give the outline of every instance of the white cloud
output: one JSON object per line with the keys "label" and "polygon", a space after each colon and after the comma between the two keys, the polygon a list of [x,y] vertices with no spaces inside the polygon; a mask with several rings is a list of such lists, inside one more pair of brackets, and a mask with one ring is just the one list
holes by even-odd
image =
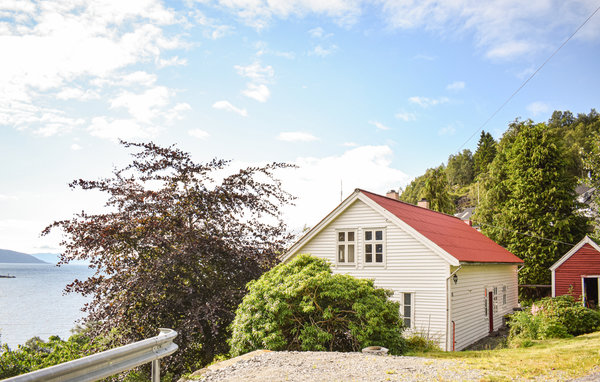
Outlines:
{"label": "white cloud", "polygon": [[446,89],[452,91],[459,91],[464,89],[466,85],[464,81],[456,81],[451,83],[446,86]]}
{"label": "white cloud", "polygon": [[324,32],[323,28],[319,27],[315,27],[317,28],[310,29],[308,32],[311,38],[321,38],[324,36]]}
{"label": "white cloud", "polygon": [[539,101],[537,101],[532,103],[527,106],[527,110],[535,117],[541,114],[547,113],[550,109],[549,105],[545,104],[546,103]]}
{"label": "white cloud", "polygon": [[78,145],[80,144],[74,143],[70,146],[70,149],[74,151],[78,151],[82,149],[82,146]]}
{"label": "white cloud", "polygon": [[128,110],[129,114],[139,121],[145,123],[150,123],[159,116],[162,111],[162,108],[169,104],[169,99],[172,95],[169,89],[163,86],[157,86],[139,94],[135,94],[128,91],[123,92],[118,96],[110,101],[110,108],[124,108]]}
{"label": "white cloud", "polygon": [[231,26],[219,23],[218,20],[207,17],[206,15],[195,8],[193,12],[193,17],[197,24],[204,27],[204,36],[211,39],[215,40],[223,37],[231,33],[235,29]]}
{"label": "white cloud", "polygon": [[441,136],[454,135],[456,131],[455,127],[454,127],[450,125],[440,129],[437,134]]}
{"label": "white cloud", "polygon": [[163,59],[163,58],[158,59],[158,66],[159,68],[163,68],[171,66],[183,66],[187,65],[187,59],[181,58],[177,56],[173,56],[173,57],[167,59]]}
{"label": "white cloud", "polygon": [[277,139],[282,141],[293,142],[306,142],[315,141],[319,139],[313,135],[309,133],[303,132],[282,132],[278,135]]}
{"label": "white cloud", "polygon": [[262,84],[258,84],[248,83],[247,88],[241,93],[248,97],[256,100],[263,103],[267,101],[270,95],[270,90],[266,85]]}
{"label": "white cloud", "polygon": [[209,137],[210,135],[209,133],[203,130],[199,129],[193,129],[188,131],[188,134],[193,137],[200,139],[205,139]]}
{"label": "white cloud", "polygon": [[414,96],[409,98],[409,102],[416,104],[424,108],[437,105],[442,104],[449,102],[449,99],[446,97],[434,98],[422,97],[418,96]]}
{"label": "white cloud", "polygon": [[341,145],[347,147],[357,147],[358,145],[357,143],[353,142],[345,142]]}
{"label": "white cloud", "polygon": [[223,101],[218,101],[213,104],[212,107],[219,110],[225,110],[223,111],[233,112],[241,116],[246,117],[247,117],[248,114],[246,109],[241,109],[234,106],[229,102],[225,100],[221,100]]}
{"label": "white cloud", "polygon": [[390,130],[390,127],[387,126],[377,121],[369,121],[369,125],[370,124],[376,127],[377,129],[382,130]]}
{"label": "white cloud", "polygon": [[[5,23],[1,23],[0,43],[4,59],[0,61],[0,125],[31,131],[39,135],[48,136],[60,134],[84,123],[76,114],[80,107],[70,107],[70,102],[110,99],[113,94],[126,92],[130,86],[152,86],[156,80],[156,76],[132,67],[142,65],[182,64],[178,57],[163,59],[164,52],[186,46],[179,36],[171,37],[166,28],[180,21],[173,10],[165,7],[159,0],[121,1],[112,0],[102,1],[79,0],[74,1],[48,0],[38,3],[19,2],[30,6],[11,7],[8,12],[0,12]],[[101,103],[96,103],[94,107],[102,107]]]}
{"label": "white cloud", "polygon": [[140,139],[155,138],[158,134],[158,128],[144,126],[132,119],[109,119],[105,117],[94,117],[88,129],[90,135],[101,138],[113,140],[121,139],[125,140]]}
{"label": "white cloud", "polygon": [[246,84],[246,89],[242,91],[242,94],[259,102],[266,102],[270,95],[270,91],[266,84],[271,82],[275,72],[271,66],[263,66],[257,61],[252,64],[247,66],[243,66],[237,65],[234,67],[239,75],[248,78],[252,81]]}
{"label": "white cloud", "polygon": [[321,57],[325,57],[330,55],[334,53],[337,49],[337,45],[332,45],[327,48],[322,47],[321,45],[317,45],[315,48],[310,51],[309,50],[309,55],[313,55]]}
{"label": "white cloud", "polygon": [[414,121],[416,120],[416,116],[414,113],[406,112],[398,112],[400,113],[396,113],[395,116],[398,119],[400,119],[406,122]]}
{"label": "white cloud", "polygon": [[271,65],[263,66],[257,61],[247,66],[236,65],[234,67],[239,75],[250,79],[253,81],[262,83],[270,81],[274,75],[274,71]]}
{"label": "white cloud", "polygon": [[337,205],[340,201],[340,189],[342,186],[344,199],[357,188],[361,188],[378,193],[384,193],[390,189],[396,189],[407,184],[410,179],[404,172],[391,167],[393,152],[389,146],[363,146],[350,149],[338,156],[332,156],[319,158],[313,157],[298,158],[294,162],[299,168],[285,170],[278,174],[282,181],[284,188],[298,198],[295,206],[286,208],[284,212],[286,220],[292,228],[299,229],[306,225],[313,226]]}

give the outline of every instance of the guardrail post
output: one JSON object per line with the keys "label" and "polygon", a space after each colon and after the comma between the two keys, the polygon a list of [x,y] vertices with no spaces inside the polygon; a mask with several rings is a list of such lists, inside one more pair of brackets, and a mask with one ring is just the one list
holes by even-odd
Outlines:
{"label": "guardrail post", "polygon": [[160,361],[157,359],[152,361],[151,377],[151,381],[154,382],[160,382]]}

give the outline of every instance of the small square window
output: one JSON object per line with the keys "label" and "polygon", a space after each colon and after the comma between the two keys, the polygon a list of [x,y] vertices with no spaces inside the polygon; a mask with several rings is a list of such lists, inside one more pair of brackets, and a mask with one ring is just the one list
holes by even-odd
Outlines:
{"label": "small square window", "polygon": [[351,264],[355,263],[356,253],[356,235],[355,231],[346,230],[342,231],[337,231],[337,264]]}
{"label": "small square window", "polygon": [[379,230],[377,231],[375,231],[375,240],[383,240],[383,231]]}
{"label": "small square window", "polygon": [[354,237],[355,233],[351,231],[347,233],[348,241],[353,242],[355,240]]}
{"label": "small square window", "polygon": [[372,240],[372,231],[365,231],[365,240],[370,240],[368,241]]}
{"label": "small square window", "polygon": [[383,230],[365,230],[364,235],[365,239],[364,248],[365,259],[364,260],[366,264],[384,264],[384,251],[385,247],[384,238],[384,234]]}
{"label": "small square window", "polygon": [[345,241],[345,232],[339,232],[338,235],[338,241],[342,242]]}

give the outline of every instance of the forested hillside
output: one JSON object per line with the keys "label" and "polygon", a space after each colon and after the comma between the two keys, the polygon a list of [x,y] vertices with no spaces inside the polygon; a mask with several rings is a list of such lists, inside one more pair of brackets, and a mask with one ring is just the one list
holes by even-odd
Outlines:
{"label": "forested hillside", "polygon": [[489,132],[482,131],[475,153],[467,149],[449,156],[448,161],[435,168],[430,168],[422,175],[413,180],[400,195],[401,200],[414,204],[423,197],[430,201],[430,208],[442,212],[454,214],[468,207],[475,207],[473,223],[481,227],[482,232],[524,260],[526,266],[519,272],[520,284],[550,284],[550,273],[548,268],[570,248],[570,244],[577,242],[587,233],[600,238],[597,219],[598,209],[594,188],[591,193],[591,203],[581,204],[575,191],[577,186],[597,187],[600,183],[600,116],[594,109],[588,114],[573,115],[570,111],[555,111],[547,122],[537,123],[531,120],[516,120],[510,124],[500,140],[496,141]]}

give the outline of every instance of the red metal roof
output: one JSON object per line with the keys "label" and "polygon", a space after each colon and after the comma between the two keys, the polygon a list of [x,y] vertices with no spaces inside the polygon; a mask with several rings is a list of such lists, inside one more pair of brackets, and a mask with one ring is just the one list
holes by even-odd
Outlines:
{"label": "red metal roof", "polygon": [[458,218],[445,214],[372,193],[364,190],[359,191],[407,224],[461,262],[494,263],[524,263],[519,258]]}

